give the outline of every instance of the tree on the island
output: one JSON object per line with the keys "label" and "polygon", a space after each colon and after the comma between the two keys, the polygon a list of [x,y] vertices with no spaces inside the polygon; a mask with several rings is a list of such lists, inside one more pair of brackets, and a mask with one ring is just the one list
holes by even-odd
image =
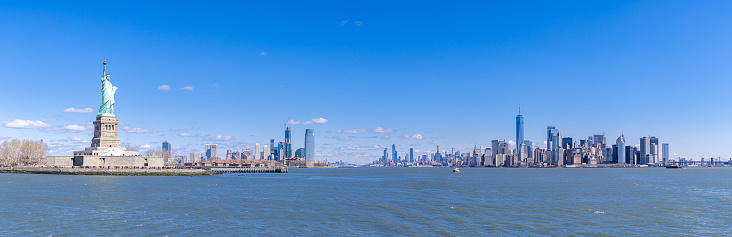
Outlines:
{"label": "tree on the island", "polygon": [[0,148],[0,165],[4,166],[25,165],[35,165],[40,164],[43,158],[44,158],[49,147],[41,140],[37,141],[33,140],[23,140],[13,139],[15,140],[3,142]]}
{"label": "tree on the island", "polygon": [[138,151],[138,147],[137,146],[125,145],[124,149],[125,148],[128,151]]}

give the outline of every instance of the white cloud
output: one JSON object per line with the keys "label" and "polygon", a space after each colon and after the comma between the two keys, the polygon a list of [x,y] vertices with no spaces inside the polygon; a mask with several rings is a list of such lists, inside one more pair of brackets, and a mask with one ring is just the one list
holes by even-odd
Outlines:
{"label": "white cloud", "polygon": [[180,89],[183,90],[187,90],[192,91],[195,89],[191,86],[186,86]]}
{"label": "white cloud", "polygon": [[307,125],[318,124],[320,125],[327,124],[329,120],[324,118],[314,118],[308,121],[299,121],[291,120],[287,121],[287,124],[290,125]]}
{"label": "white cloud", "polygon": [[187,137],[199,137],[201,136],[197,134],[181,133],[179,134],[178,135],[178,136]]}
{"label": "white cloud", "polygon": [[366,131],[367,130],[362,128],[360,129],[344,130],[337,130],[336,133],[350,133],[354,134],[365,133]]}
{"label": "white cloud", "polygon": [[70,138],[71,141],[83,141],[83,139],[77,136]]}
{"label": "white cloud", "polygon": [[6,136],[2,136],[1,135],[0,140],[6,140],[10,138],[11,137]]}
{"label": "white cloud", "polygon": [[56,127],[49,131],[46,132],[50,133],[76,133],[84,131],[93,129],[93,125],[81,126],[83,125],[75,125],[71,124],[73,125],[66,125],[58,127]]}
{"label": "white cloud", "polygon": [[380,138],[382,139],[389,139],[392,137],[389,135],[385,135]]}
{"label": "white cloud", "polygon": [[90,113],[94,112],[94,110],[90,108],[78,109],[72,107],[70,108],[64,109],[63,112],[81,113]]}
{"label": "white cloud", "polygon": [[41,121],[24,120],[16,119],[12,121],[5,121],[3,124],[4,127],[12,128],[25,129],[39,129],[51,127],[52,126]]}
{"label": "white cloud", "polygon": [[151,133],[151,131],[147,129],[139,128],[135,128],[127,126],[128,127],[124,127],[121,129],[129,133],[143,133],[148,134],[146,133]]}
{"label": "white cloud", "polygon": [[140,148],[147,149],[151,148],[151,145],[147,144],[143,144],[145,145],[141,145]]}
{"label": "white cloud", "polygon": [[393,133],[394,131],[394,129],[386,129],[382,127],[376,127],[373,131],[373,132],[380,133]]}
{"label": "white cloud", "polygon": [[408,139],[414,139],[419,140],[423,139],[423,136],[420,134],[414,134],[416,135],[408,136],[410,135],[405,135],[401,136],[401,138]]}
{"label": "white cloud", "polygon": [[264,51],[258,54],[260,56],[267,56],[268,55],[266,51],[265,53]]}
{"label": "white cloud", "polygon": [[322,125],[328,123],[328,119],[322,118],[323,117],[319,118],[314,118],[310,120],[315,124],[319,124]]}
{"label": "white cloud", "polygon": [[219,135],[214,137],[213,137],[210,139],[217,141],[226,141],[234,139],[230,136],[223,136]]}
{"label": "white cloud", "polygon": [[170,90],[170,86],[168,85],[162,85],[158,87],[158,91],[159,90],[169,91]]}
{"label": "white cloud", "polygon": [[361,21],[355,21],[354,25],[355,24],[358,28],[359,27],[364,24],[363,23],[362,21]]}

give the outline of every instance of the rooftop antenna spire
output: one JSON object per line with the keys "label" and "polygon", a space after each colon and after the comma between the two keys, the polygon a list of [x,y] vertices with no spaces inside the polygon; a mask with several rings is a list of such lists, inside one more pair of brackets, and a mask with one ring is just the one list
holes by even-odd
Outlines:
{"label": "rooftop antenna spire", "polygon": [[519,115],[521,115],[520,106],[520,101],[519,104]]}

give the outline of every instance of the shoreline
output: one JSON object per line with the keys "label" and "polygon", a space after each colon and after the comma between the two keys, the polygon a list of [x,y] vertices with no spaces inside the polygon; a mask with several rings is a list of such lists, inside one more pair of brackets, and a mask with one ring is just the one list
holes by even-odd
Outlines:
{"label": "shoreline", "polygon": [[108,168],[66,168],[23,166],[18,166],[14,167],[0,167],[0,173],[31,174],[69,175],[88,175],[111,176],[201,176],[216,175],[220,173],[209,170],[195,169],[154,169],[134,168],[130,169]]}

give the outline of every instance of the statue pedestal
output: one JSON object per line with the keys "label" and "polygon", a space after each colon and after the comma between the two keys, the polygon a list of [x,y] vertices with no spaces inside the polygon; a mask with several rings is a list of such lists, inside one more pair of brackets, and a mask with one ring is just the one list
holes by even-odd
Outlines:
{"label": "statue pedestal", "polygon": [[118,136],[118,127],[119,121],[113,116],[97,116],[95,121],[93,122],[94,126],[94,136],[91,143],[91,147],[98,147],[102,148],[111,147],[120,147],[120,140]]}

